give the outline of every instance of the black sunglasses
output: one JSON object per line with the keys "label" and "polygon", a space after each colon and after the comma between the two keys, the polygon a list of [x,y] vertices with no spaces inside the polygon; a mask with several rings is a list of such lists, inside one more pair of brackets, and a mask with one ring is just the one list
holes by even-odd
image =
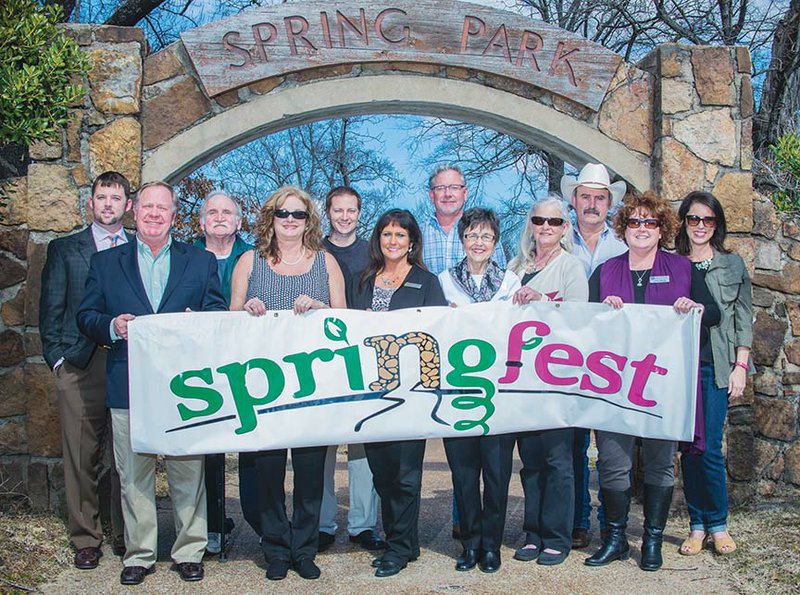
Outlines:
{"label": "black sunglasses", "polygon": [[645,218],[641,219],[637,218],[628,218],[626,222],[627,227],[633,229],[637,229],[643,225],[646,229],[654,229],[659,228],[661,224],[659,219],[653,218]]}
{"label": "black sunglasses", "polygon": [[308,212],[300,210],[291,211],[284,209],[279,209],[274,212],[274,216],[281,219],[285,219],[291,216],[292,217],[297,220],[304,220],[308,218]]}
{"label": "black sunglasses", "polygon": [[565,222],[565,219],[557,217],[547,217],[531,216],[530,220],[534,226],[541,226],[547,223],[552,227],[562,226]]}
{"label": "black sunglasses", "polygon": [[688,215],[684,218],[686,222],[689,227],[696,227],[702,222],[704,227],[708,228],[712,228],[716,227],[717,222],[717,218],[714,216],[710,216],[702,217],[695,215]]}

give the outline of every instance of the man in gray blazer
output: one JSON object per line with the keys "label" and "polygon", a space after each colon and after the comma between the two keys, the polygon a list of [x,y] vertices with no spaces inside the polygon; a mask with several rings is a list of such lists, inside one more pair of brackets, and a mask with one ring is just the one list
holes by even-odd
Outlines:
{"label": "man in gray blazer", "polygon": [[110,447],[111,430],[106,400],[106,352],[78,331],[76,313],[83,297],[90,259],[94,253],[125,243],[130,239],[121,226],[124,213],[131,208],[129,181],[116,171],[102,173],[94,182],[86,207],[93,214],[93,223],[82,231],[50,241],[42,277],[39,325],[44,357],[56,377],[56,389],[60,412],[66,500],[70,538],[75,550],[74,564],[78,569],[96,569],[100,558],[103,535],[99,512],[98,482],[103,464],[104,447],[108,444],[111,479],[111,516],[114,539],[114,552],[120,556],[124,551],[124,527],[121,510],[119,480],[113,461],[113,451]]}

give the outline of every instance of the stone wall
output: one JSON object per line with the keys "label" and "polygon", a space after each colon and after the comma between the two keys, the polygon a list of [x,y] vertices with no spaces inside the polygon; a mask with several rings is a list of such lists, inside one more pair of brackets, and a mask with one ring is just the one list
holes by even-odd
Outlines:
{"label": "stone wall", "polygon": [[87,97],[71,109],[74,116],[58,143],[38,143],[30,148],[31,164],[27,178],[16,180],[10,189],[11,201],[0,207],[0,417],[0,493],[26,494],[34,507],[61,510],[63,506],[63,472],[61,464],[61,435],[52,374],[42,359],[38,328],[40,279],[48,242],[55,237],[76,231],[90,222],[86,207],[94,177],[109,169],[120,171],[136,186],[140,184],[141,161],[141,98],[142,62],[147,46],[141,29],[71,24],[67,31],[88,54],[93,68],[84,83],[89,90]]}
{"label": "stone wall", "polygon": [[[742,254],[755,281],[756,339],[753,354],[759,373],[741,401],[731,408],[727,442],[732,501],[739,502],[752,498],[788,498],[800,495],[800,444],[797,419],[800,364],[800,226],[775,214],[771,204],[752,192],[750,131],[753,111],[749,53],[741,48],[711,48],[665,45],[653,52],[637,67],[622,63],[598,114],[540,90],[464,68],[389,62],[382,64],[334,66],[270,78],[211,99],[203,94],[180,43],[147,57],[143,33],[138,29],[77,25],[68,29],[89,55],[94,68],[86,81],[90,94],[74,111],[76,118],[63,133],[60,143],[31,146],[32,164],[27,177],[17,181],[10,204],[0,205],[0,466],[0,490],[27,494],[35,507],[61,509],[63,484],[60,462],[60,431],[51,374],[42,360],[37,326],[40,277],[48,240],[84,227],[89,221],[85,206],[93,177],[107,169],[119,170],[138,187],[144,160],[184,133],[259,97],[327,79],[376,78],[391,75],[454,79],[505,91],[569,115],[650,165],[651,186],[675,201],[694,188],[713,191],[724,203],[729,220],[732,247]],[[227,147],[244,140],[227,135]]]}

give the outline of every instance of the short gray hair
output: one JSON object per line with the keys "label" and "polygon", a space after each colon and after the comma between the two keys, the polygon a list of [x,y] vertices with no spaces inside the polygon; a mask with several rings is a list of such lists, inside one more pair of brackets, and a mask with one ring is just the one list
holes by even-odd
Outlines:
{"label": "short gray hair", "polygon": [[458,165],[445,163],[438,165],[430,176],[428,182],[428,186],[431,191],[434,185],[434,179],[440,174],[447,171],[454,171],[459,174],[463,185],[466,186],[466,182],[465,177],[462,170]]}
{"label": "short gray hair", "polygon": [[241,207],[237,201],[223,190],[217,189],[208,193],[204,199],[200,209],[200,221],[202,226],[204,221],[207,204],[212,199],[219,196],[223,196],[227,198],[235,205],[236,211],[236,218],[241,219],[243,215]]}
{"label": "short gray hair", "polygon": [[138,207],[141,195],[146,189],[153,187],[161,187],[166,189],[169,191],[172,201],[173,212],[177,213],[179,204],[179,200],[173,186],[163,181],[151,181],[144,184],[139,188],[133,200],[132,206],[135,208]]}

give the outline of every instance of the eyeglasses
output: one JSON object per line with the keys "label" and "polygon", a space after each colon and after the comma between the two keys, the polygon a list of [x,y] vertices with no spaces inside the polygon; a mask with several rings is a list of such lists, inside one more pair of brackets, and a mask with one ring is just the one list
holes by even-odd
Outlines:
{"label": "eyeglasses", "polygon": [[304,220],[308,218],[308,212],[300,210],[291,211],[284,209],[279,209],[274,212],[274,215],[276,218],[285,219],[291,216],[292,217],[297,220]]}
{"label": "eyeglasses", "polygon": [[448,190],[451,192],[457,192],[467,187],[463,184],[451,184],[449,185],[435,185],[430,188],[436,193],[442,193]]}
{"label": "eyeglasses", "polygon": [[659,227],[661,223],[659,219],[653,218],[647,218],[643,219],[635,218],[628,218],[626,224],[628,228],[635,229],[639,228],[643,226],[647,229],[655,229]]}
{"label": "eyeglasses", "polygon": [[463,236],[466,241],[472,242],[476,242],[479,240],[486,244],[495,242],[495,236],[491,234],[486,234],[480,235],[476,233],[468,233]]}
{"label": "eyeglasses", "polygon": [[695,215],[687,215],[685,218],[686,224],[690,227],[696,227],[702,222],[703,226],[707,228],[715,228],[717,224],[717,218],[714,216],[710,216],[702,217]]}
{"label": "eyeglasses", "polygon": [[565,219],[558,217],[546,217],[532,216],[530,219],[531,223],[536,226],[541,226],[546,223],[553,227],[561,226],[565,223]]}

